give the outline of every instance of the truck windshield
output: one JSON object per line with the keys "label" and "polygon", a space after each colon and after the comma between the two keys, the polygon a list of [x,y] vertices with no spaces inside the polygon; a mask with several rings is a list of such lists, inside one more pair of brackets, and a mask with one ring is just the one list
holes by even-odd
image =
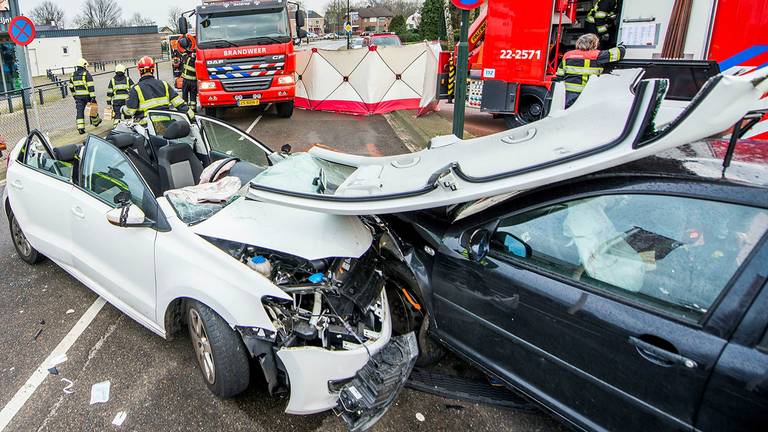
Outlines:
{"label": "truck windshield", "polygon": [[200,17],[200,23],[198,31],[198,40],[200,48],[212,48],[222,46],[236,46],[260,44],[286,43],[291,40],[289,22],[286,8],[281,10],[261,11],[242,14],[232,14],[210,15]]}

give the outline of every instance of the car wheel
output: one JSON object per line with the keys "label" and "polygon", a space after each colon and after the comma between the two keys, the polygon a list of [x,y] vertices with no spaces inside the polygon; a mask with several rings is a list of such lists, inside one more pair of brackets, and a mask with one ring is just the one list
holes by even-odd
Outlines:
{"label": "car wheel", "polygon": [[250,379],[250,370],[248,356],[246,349],[239,334],[231,328],[221,317],[208,307],[196,301],[189,301],[187,305],[187,317],[189,332],[198,364],[205,382],[212,393],[221,398],[229,398],[241,393],[247,389]]}
{"label": "car wheel", "polygon": [[13,213],[11,213],[9,222],[11,234],[14,246],[21,259],[27,263],[33,265],[42,261],[45,257],[40,253],[30,244]]}
{"label": "car wheel", "polygon": [[278,117],[284,118],[288,118],[292,117],[293,112],[294,108],[294,102],[284,102],[275,104],[276,110]]}
{"label": "car wheel", "polygon": [[419,346],[419,356],[416,363],[419,366],[426,366],[434,364],[444,357],[446,351],[439,343],[429,336],[429,321],[423,301],[417,297],[418,288],[417,281],[407,266],[400,262],[388,262],[385,267],[385,273],[387,277],[386,289],[393,323],[393,333],[398,336],[411,332],[416,332]]}

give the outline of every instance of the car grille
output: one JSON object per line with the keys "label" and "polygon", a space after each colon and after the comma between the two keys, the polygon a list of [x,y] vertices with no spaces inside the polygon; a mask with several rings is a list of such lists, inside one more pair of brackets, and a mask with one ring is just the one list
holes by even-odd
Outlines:
{"label": "car grille", "polygon": [[255,77],[236,79],[222,79],[221,82],[225,91],[230,92],[236,92],[259,91],[270,88],[272,80],[272,76],[266,76],[262,77]]}

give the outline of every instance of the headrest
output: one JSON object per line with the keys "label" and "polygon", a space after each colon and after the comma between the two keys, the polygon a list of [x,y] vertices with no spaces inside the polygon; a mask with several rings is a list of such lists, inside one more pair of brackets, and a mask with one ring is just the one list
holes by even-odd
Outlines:
{"label": "headrest", "polygon": [[78,154],[79,146],[75,144],[70,144],[64,146],[53,148],[53,153],[56,160],[63,162],[70,162],[74,161],[77,154]]}
{"label": "headrest", "polygon": [[190,135],[191,131],[189,124],[183,121],[178,120],[169,124],[166,129],[164,133],[163,138],[169,140],[173,140],[177,139],[184,138]]}
{"label": "headrest", "polygon": [[134,135],[126,133],[118,133],[120,134],[115,134],[108,137],[107,140],[117,147],[121,150],[124,150],[133,146],[135,138]]}

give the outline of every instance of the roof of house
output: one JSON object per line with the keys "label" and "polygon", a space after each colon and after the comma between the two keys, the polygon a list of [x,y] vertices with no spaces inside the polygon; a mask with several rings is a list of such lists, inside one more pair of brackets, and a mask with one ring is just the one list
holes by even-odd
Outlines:
{"label": "roof of house", "polygon": [[323,16],[313,10],[309,10],[307,13],[307,18],[323,18]]}
{"label": "roof of house", "polygon": [[393,17],[394,15],[390,10],[384,7],[369,7],[367,8],[363,8],[358,11],[361,18],[387,17]]}
{"label": "roof of house", "polygon": [[38,31],[37,37],[46,37],[50,38],[59,37],[88,37],[111,36],[136,35],[143,34],[158,34],[158,28],[155,24],[150,26],[125,27],[107,28],[79,29],[68,29],[48,30]]}

